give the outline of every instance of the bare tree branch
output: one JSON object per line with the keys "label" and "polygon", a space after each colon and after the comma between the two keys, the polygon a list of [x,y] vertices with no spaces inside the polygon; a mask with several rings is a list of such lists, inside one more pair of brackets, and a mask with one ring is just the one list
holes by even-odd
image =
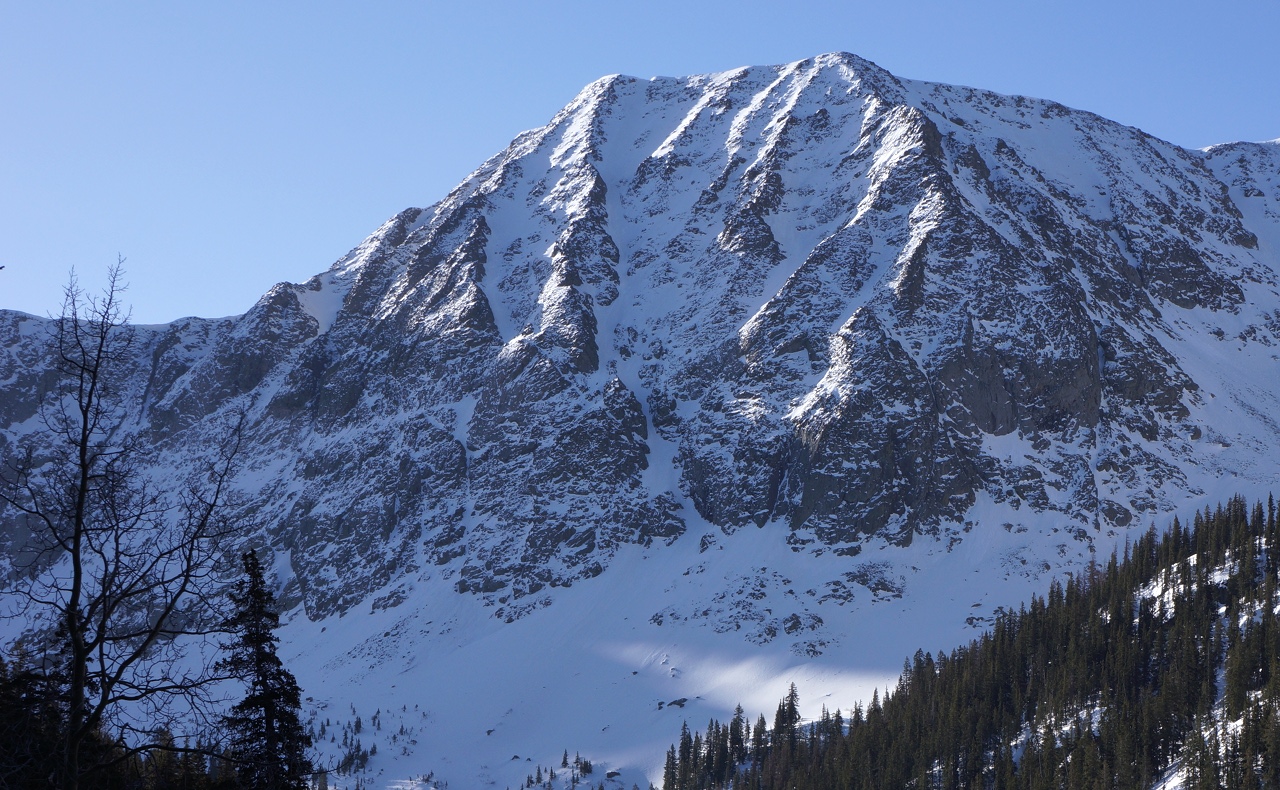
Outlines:
{"label": "bare tree branch", "polygon": [[[225,445],[178,491],[159,491],[142,473],[146,458],[130,433],[122,386],[135,337],[120,300],[125,287],[120,260],[111,270],[101,296],[85,295],[73,273],[65,289],[62,315],[53,321],[55,358],[59,361],[59,385],[42,403],[43,433],[28,440],[22,454],[0,467],[0,508],[7,509],[33,537],[22,551],[24,573],[3,592],[7,611],[44,627],[51,674],[61,678],[65,719],[59,785],[74,790],[85,777],[115,761],[155,750],[181,753],[168,729],[180,716],[210,710],[212,683],[224,679],[211,660],[191,662],[182,638],[216,633],[225,619],[217,569],[224,546],[238,532],[224,515],[239,454],[243,415],[227,428]],[[112,756],[90,757],[82,747],[107,731],[129,738]]]}

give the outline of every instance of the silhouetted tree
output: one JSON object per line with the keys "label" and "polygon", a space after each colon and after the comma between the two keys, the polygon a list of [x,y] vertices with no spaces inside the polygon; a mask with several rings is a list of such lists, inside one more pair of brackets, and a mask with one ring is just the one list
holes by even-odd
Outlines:
{"label": "silhouetted tree", "polygon": [[[25,618],[43,638],[44,664],[30,668],[57,682],[60,713],[57,774],[47,783],[76,790],[83,778],[152,751],[170,749],[173,726],[205,702],[215,673],[184,656],[185,636],[208,635],[222,621],[214,571],[224,541],[233,531],[223,507],[239,443],[239,426],[228,429],[226,445],[216,449],[178,492],[158,490],[145,475],[142,449],[134,439],[125,402],[134,334],[121,304],[122,270],[117,262],[100,297],[86,296],[72,274],[50,342],[57,364],[56,377],[39,410],[44,429],[24,438],[0,467],[0,511],[26,538],[15,553],[16,579],[4,587],[5,613]],[[96,747],[108,731],[113,744],[109,750]]]}
{"label": "silhouetted tree", "polygon": [[242,678],[249,687],[248,694],[223,719],[230,736],[229,756],[236,765],[238,786],[255,790],[306,790],[312,769],[306,754],[312,740],[300,721],[300,690],[293,675],[284,667],[276,652],[279,618],[272,593],[267,589],[261,564],[253,550],[243,555],[244,577],[230,594],[237,610],[226,626],[236,637],[227,647],[229,654],[218,666],[230,674]]}

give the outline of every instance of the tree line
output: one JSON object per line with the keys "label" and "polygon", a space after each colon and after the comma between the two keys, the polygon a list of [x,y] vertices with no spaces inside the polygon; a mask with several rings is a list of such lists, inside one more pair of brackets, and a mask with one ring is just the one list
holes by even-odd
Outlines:
{"label": "tree line", "polygon": [[1280,532],[1274,499],[1250,505],[1240,496],[1196,514],[1189,528],[1175,518],[1165,534],[1152,528],[1107,561],[1052,583],[1046,596],[1035,596],[1017,611],[1000,614],[991,629],[967,645],[936,655],[920,651],[906,661],[896,686],[862,704],[801,724],[795,686],[779,704],[770,727],[761,716],[752,728],[739,708],[727,725],[713,719],[702,732],[683,731],[667,753],[663,790],[836,790],[989,788],[1027,790],[1151,787],[1169,769],[1181,769],[1189,790],[1280,788],[1280,631],[1276,619]]}

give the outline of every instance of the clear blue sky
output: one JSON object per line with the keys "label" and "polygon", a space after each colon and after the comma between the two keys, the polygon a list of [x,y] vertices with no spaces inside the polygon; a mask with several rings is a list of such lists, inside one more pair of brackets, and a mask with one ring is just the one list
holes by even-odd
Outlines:
{"label": "clear blue sky", "polygon": [[41,314],[56,311],[67,270],[74,265],[88,285],[120,254],[125,256],[135,321],[159,322],[190,314],[213,316],[243,312],[274,283],[319,273],[400,208],[430,205],[520,131],[543,124],[585,84],[604,74],[677,75],[796,60],[828,51],[851,51],[903,76],[1032,95],[1093,111],[1186,146],[1280,137],[1280,2],[1272,0],[1062,2],[965,0],[732,2],[575,0],[568,2],[234,2],[43,2],[0,0],[0,266],[0,306]]}

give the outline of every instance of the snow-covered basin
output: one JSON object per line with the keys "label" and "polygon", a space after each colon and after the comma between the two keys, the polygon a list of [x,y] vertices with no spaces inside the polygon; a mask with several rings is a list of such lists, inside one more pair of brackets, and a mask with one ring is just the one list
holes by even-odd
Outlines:
{"label": "snow-covered basin", "polygon": [[[373,611],[367,606],[314,623],[298,610],[288,616],[281,653],[303,687],[307,712],[328,725],[318,751],[332,761],[342,753],[342,726],[362,719],[361,746],[378,748],[361,780],[370,787],[399,787],[429,774],[453,787],[515,787],[540,766],[558,771],[564,751],[593,761],[593,783],[618,770],[617,787],[660,782],[662,759],[684,723],[701,730],[713,717],[726,721],[740,702],[753,722],[760,712],[769,720],[790,683],[797,683],[805,717],[863,702],[894,684],[905,660],[918,649],[938,653],[976,638],[999,606],[1015,608],[1032,593],[1043,593],[1053,577],[1081,567],[1092,556],[1104,561],[1125,533],[1098,533],[1090,544],[1050,527],[1020,531],[1004,506],[980,501],[965,539],[952,544],[924,536],[907,548],[870,546],[855,558],[792,552],[783,526],[749,527],[702,550],[704,536],[719,531],[695,527],[670,546],[627,547],[605,575],[555,591],[552,604],[510,624],[501,622],[476,597],[454,593],[451,580],[425,574],[398,607]],[[805,655],[798,648],[807,632],[785,633],[759,645],[750,615],[785,617],[792,610],[820,616],[821,655]],[[902,590],[900,597],[853,584],[847,601],[829,597],[831,581],[856,568],[875,567]],[[356,777],[334,775],[330,787],[353,785]]]}

